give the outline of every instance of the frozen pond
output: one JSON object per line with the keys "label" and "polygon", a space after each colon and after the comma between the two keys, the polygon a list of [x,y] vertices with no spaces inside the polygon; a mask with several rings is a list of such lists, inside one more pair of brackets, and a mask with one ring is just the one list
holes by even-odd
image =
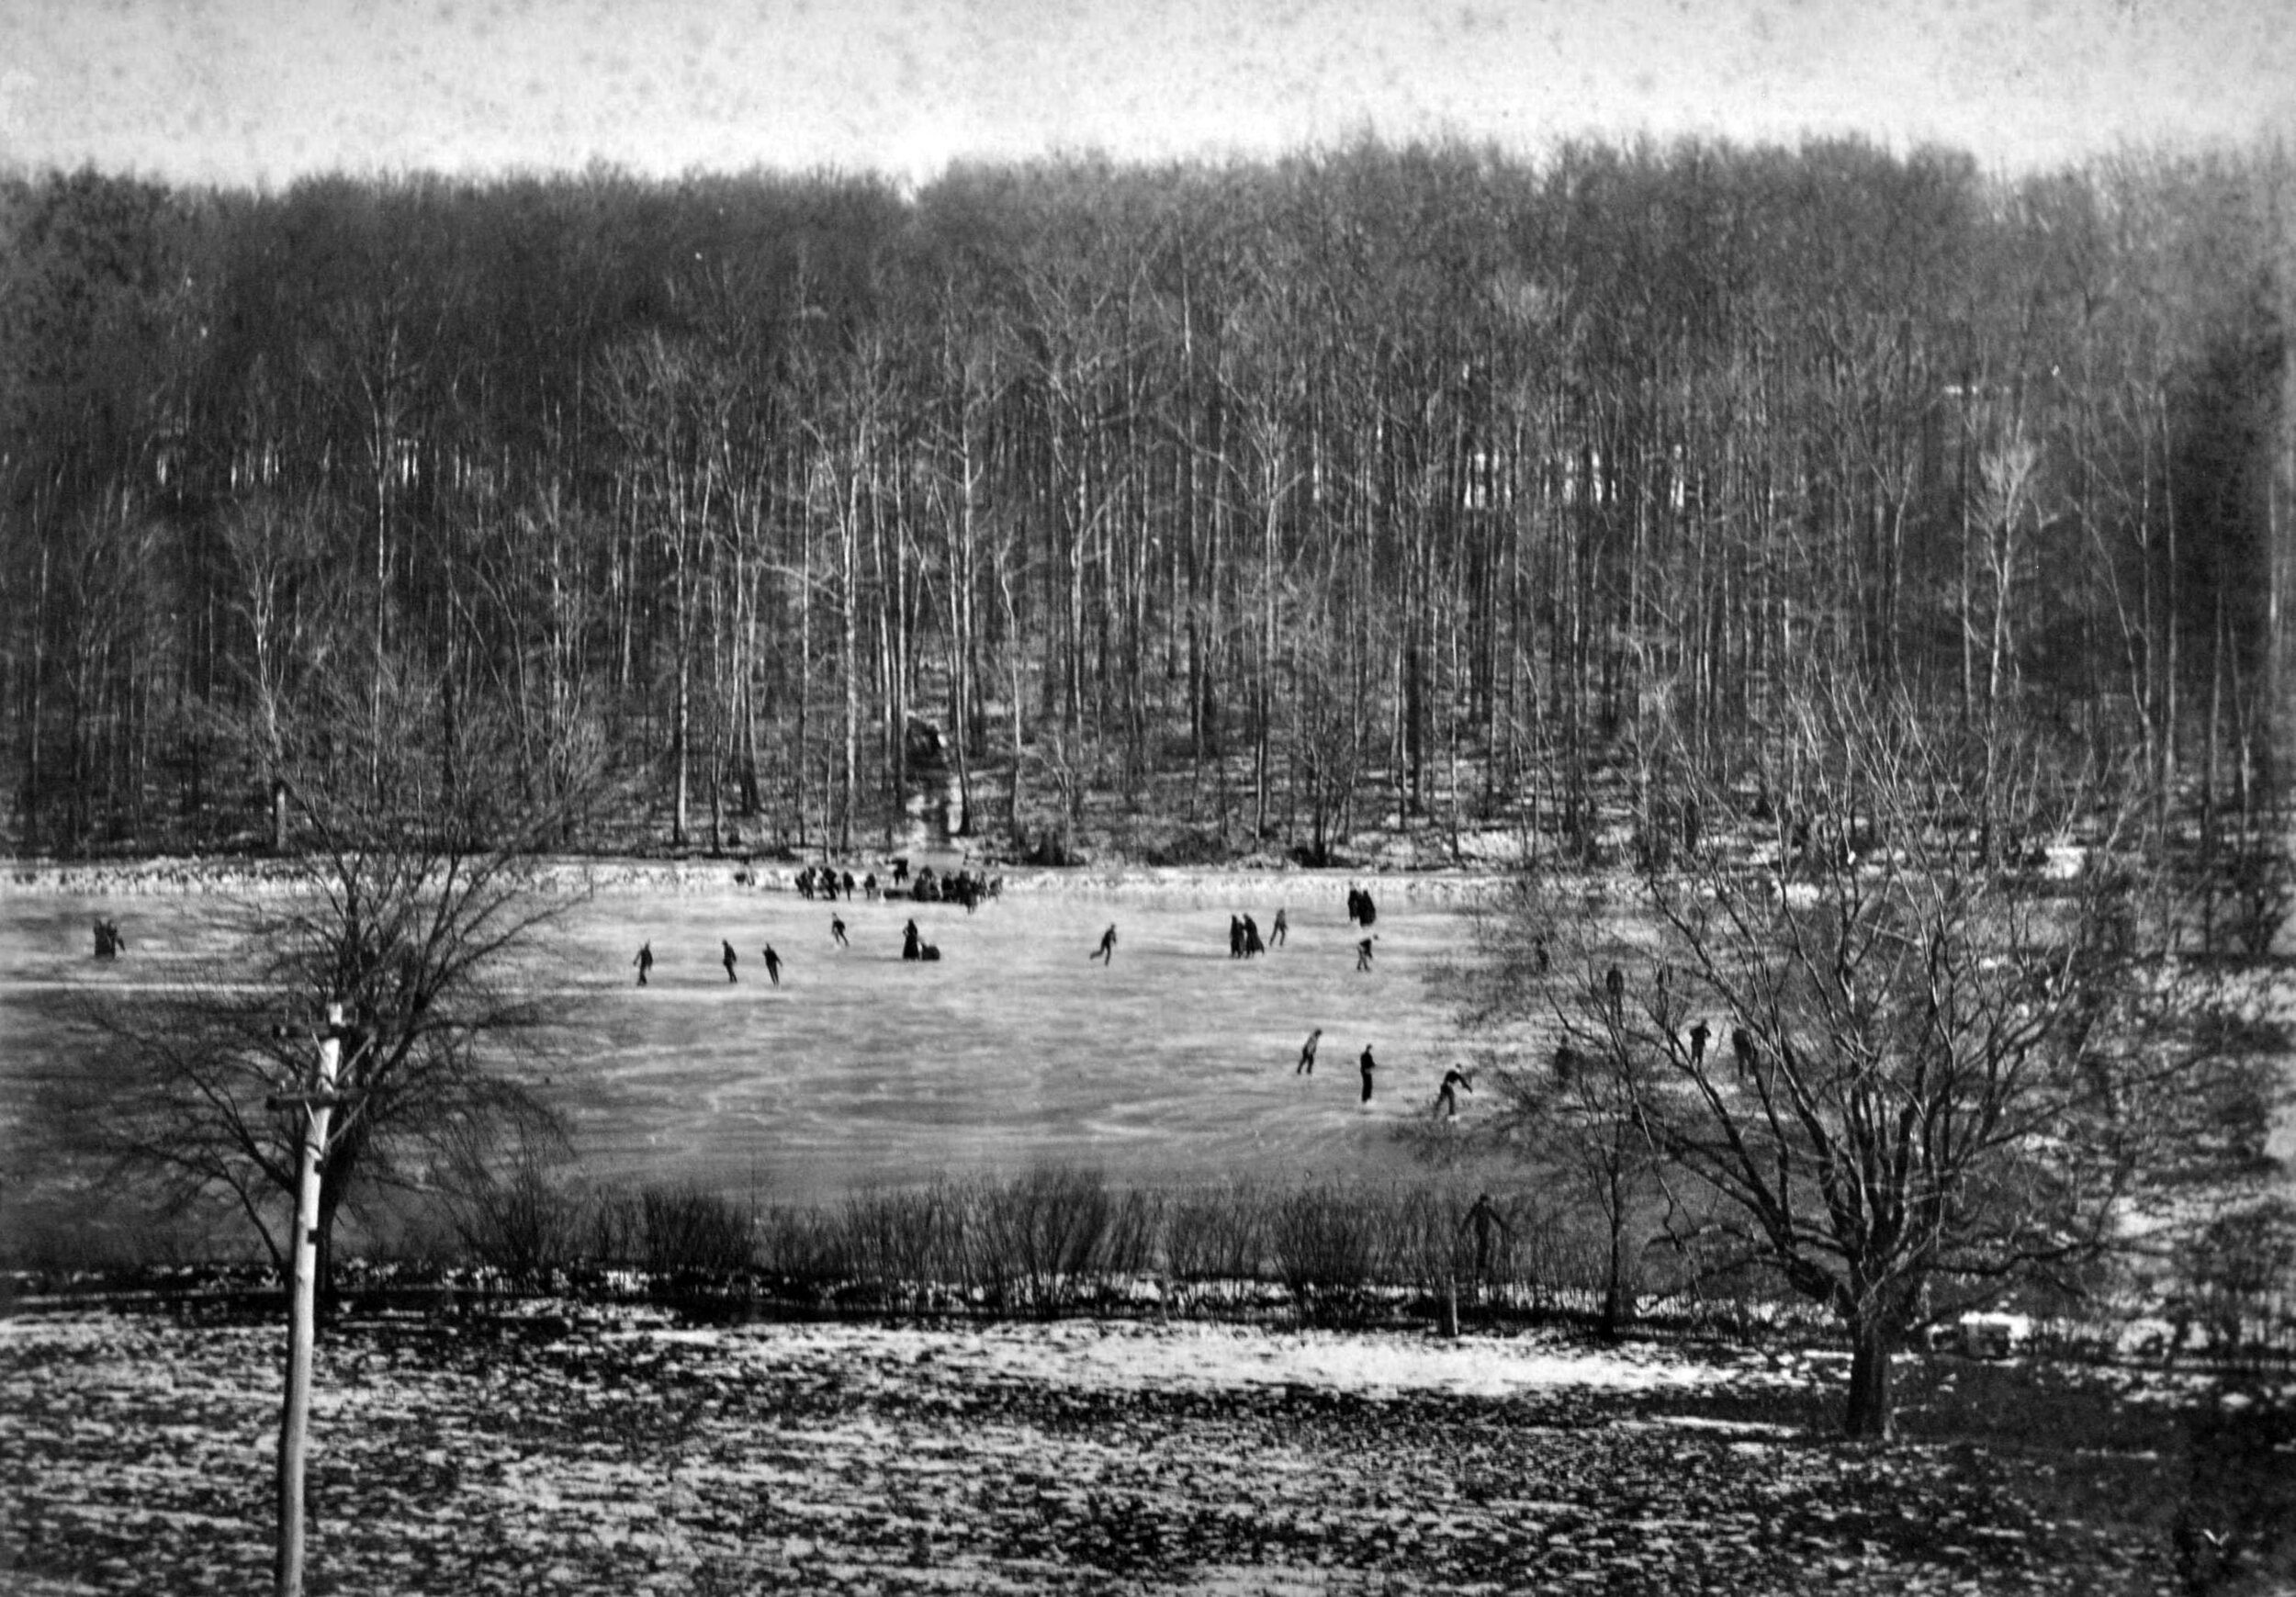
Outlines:
{"label": "frozen pond", "polygon": [[[564,958],[535,974],[561,1009],[563,1047],[547,1091],[569,1114],[584,1165],[605,1178],[697,1181],[767,1201],[812,1201],[873,1187],[1068,1163],[1098,1168],[1119,1184],[1380,1176],[1413,1168],[1392,1132],[1399,1119],[1426,1116],[1444,1068],[1462,1054],[1424,977],[1471,935],[1457,892],[1408,898],[1380,883],[1374,969],[1358,973],[1344,874],[1247,872],[1160,881],[1020,886],[971,916],[956,905],[805,900],[786,890],[738,887],[726,882],[688,892],[608,887],[577,907],[564,928]],[[226,948],[232,906],[204,895],[101,897],[17,890],[0,904],[0,1076],[76,1046],[50,1018],[61,994],[125,1001]],[[1233,961],[1226,949],[1229,914],[1250,913],[1267,932],[1279,906],[1289,909],[1289,940],[1260,959]],[[118,918],[129,952],[113,966],[90,958],[89,921],[99,913]],[[945,957],[931,964],[901,962],[902,925],[912,917]],[[1379,1064],[1375,1102],[1360,1105],[1356,1057],[1370,1044]],[[1313,1027],[1324,1031],[1313,1077],[1293,1074],[1301,1041]],[[649,987],[636,987],[632,956],[649,941],[658,958]],[[1107,967],[1089,957],[1111,921],[1120,945]],[[737,947],[739,981],[729,984],[718,960],[721,938]],[[770,941],[784,962],[780,986],[770,984],[760,951]],[[832,913],[845,919],[850,950],[831,940]],[[1469,1097],[1467,1118],[1490,1108]]]}

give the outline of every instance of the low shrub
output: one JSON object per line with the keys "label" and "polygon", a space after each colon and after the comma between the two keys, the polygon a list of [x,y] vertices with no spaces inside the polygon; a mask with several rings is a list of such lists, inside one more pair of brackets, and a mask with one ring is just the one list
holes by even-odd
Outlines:
{"label": "low shrub", "polygon": [[1357,1324],[1367,1315],[1371,1288],[1382,1264],[1380,1206],[1362,1190],[1333,1186],[1311,1186],[1288,1194],[1274,1208],[1269,1237],[1274,1263],[1303,1323]]}
{"label": "low shrub", "polygon": [[755,1268],[751,1212],[721,1195],[695,1186],[671,1187],[649,1187],[637,1198],[637,1231],[644,1267],[659,1282],[682,1286],[721,1280]]}

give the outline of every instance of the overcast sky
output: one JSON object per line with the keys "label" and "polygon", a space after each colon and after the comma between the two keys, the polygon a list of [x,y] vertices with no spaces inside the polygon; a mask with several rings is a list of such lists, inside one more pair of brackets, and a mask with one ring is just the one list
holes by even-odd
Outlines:
{"label": "overcast sky", "polygon": [[2017,169],[2128,146],[2239,141],[2296,128],[2296,0],[0,0],[0,163],[34,168],[84,163],[171,178],[283,185],[312,170],[479,172],[580,167],[598,158],[648,173],[752,166],[874,168],[921,180],[950,159],[1098,149],[1118,157],[1262,154],[1354,138],[1458,134],[1529,152],[1559,136],[1696,133],[1789,141],[1806,132],[1858,131],[1898,149],[1930,140],[1970,149],[1989,167]]}

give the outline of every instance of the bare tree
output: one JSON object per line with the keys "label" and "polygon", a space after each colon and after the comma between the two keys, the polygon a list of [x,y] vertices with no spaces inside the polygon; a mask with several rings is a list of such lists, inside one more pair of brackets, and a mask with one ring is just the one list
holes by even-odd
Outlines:
{"label": "bare tree", "polygon": [[1852,1344],[1847,1433],[1882,1438],[1892,1434],[1891,1354],[1912,1331],[2033,1283],[2076,1292],[2130,1236],[2167,1218],[2172,1181],[2222,1176],[2227,1161],[2257,1156],[2257,1029],[2222,970],[2185,957],[2173,884],[2133,848],[2133,806],[2109,780],[2054,781],[2032,747],[1962,748],[1927,727],[1910,706],[1845,687],[1801,694],[1748,788],[1703,782],[1685,759],[1680,779],[1708,820],[1698,847],[1644,860],[1626,916],[1563,917],[1538,894],[1499,925],[1554,947],[1553,1020],[1593,1086],[1578,1100],[1635,1130],[1664,1167],[1673,1241],[1719,1273],[1759,1263],[1837,1319]]}
{"label": "bare tree", "polygon": [[[308,1074],[310,1030],[331,1002],[343,1005],[346,1025],[339,1085],[347,1101],[321,1172],[319,1281],[331,1281],[335,1221],[361,1192],[428,1186],[441,1163],[486,1126],[547,1126],[552,1117],[529,1083],[545,1018],[534,995],[534,965],[546,951],[550,929],[575,900],[534,886],[531,849],[559,823],[555,815],[496,804],[511,784],[471,781],[456,804],[409,780],[426,752],[404,736],[376,760],[400,778],[390,804],[367,797],[368,751],[346,751],[331,783],[290,782],[305,850],[287,886],[242,904],[239,938],[199,975],[150,1000],[129,998],[97,1017],[107,1068],[57,1089],[79,1098],[57,1114],[179,1208],[220,1198],[242,1215],[277,1263],[286,1260],[304,1115],[281,1091]],[[463,769],[484,770],[475,749],[464,750]]]}

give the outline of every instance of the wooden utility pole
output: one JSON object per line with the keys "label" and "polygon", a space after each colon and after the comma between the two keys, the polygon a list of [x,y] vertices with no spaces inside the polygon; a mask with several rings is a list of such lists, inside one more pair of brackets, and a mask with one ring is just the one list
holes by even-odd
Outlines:
{"label": "wooden utility pole", "polygon": [[298,1107],[306,1110],[294,1231],[289,1344],[277,1461],[278,1524],[275,1576],[276,1597],[301,1597],[305,1551],[305,1459],[315,1333],[315,1281],[321,1171],[333,1109],[356,1096],[340,1092],[343,1005],[329,1003],[326,1027],[320,1034],[316,1075],[305,1089],[271,1097],[272,1107]]}

